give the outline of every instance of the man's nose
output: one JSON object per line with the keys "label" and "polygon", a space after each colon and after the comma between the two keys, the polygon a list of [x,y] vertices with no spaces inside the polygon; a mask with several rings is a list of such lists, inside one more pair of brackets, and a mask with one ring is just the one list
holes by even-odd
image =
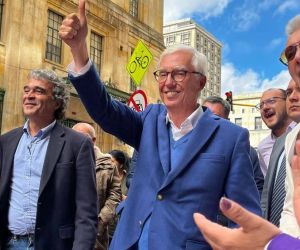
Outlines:
{"label": "man's nose", "polygon": [[30,90],[25,93],[23,94],[28,98],[34,98],[35,97],[35,93],[34,90]]}
{"label": "man's nose", "polygon": [[264,112],[269,110],[270,109],[270,105],[267,103],[263,103],[262,106],[261,110]]}
{"label": "man's nose", "polygon": [[167,76],[165,83],[166,86],[175,86],[176,85],[176,81],[173,79],[172,74],[173,73],[169,73]]}
{"label": "man's nose", "polygon": [[295,90],[291,92],[288,98],[291,102],[292,101],[298,100],[299,94],[298,92],[297,94]]}

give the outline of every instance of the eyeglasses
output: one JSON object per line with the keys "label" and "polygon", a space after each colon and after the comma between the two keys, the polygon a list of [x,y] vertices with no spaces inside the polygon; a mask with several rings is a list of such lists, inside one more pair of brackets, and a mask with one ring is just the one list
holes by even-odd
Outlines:
{"label": "eyeglasses", "polygon": [[277,99],[286,100],[286,98],[280,97],[274,97],[267,99],[261,102],[255,106],[257,110],[259,110],[263,109],[264,105],[274,105],[277,101]]}
{"label": "eyeglasses", "polygon": [[288,65],[289,62],[294,59],[295,55],[296,55],[297,49],[300,44],[300,41],[295,44],[289,46],[284,49],[284,50],[281,54],[279,59],[284,65]]}
{"label": "eyeglasses", "polygon": [[199,72],[183,70],[174,70],[170,72],[165,71],[161,70],[158,70],[153,73],[156,80],[160,83],[165,82],[168,77],[169,74],[171,74],[172,79],[176,81],[177,82],[182,82],[185,78],[187,74],[187,73],[194,74],[202,75],[203,77],[203,74]]}

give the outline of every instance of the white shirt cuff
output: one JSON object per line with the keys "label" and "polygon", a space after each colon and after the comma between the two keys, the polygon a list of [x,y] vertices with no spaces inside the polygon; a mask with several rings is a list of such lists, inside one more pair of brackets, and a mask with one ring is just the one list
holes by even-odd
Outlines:
{"label": "white shirt cuff", "polygon": [[89,70],[92,65],[92,63],[90,59],[89,59],[86,65],[83,67],[77,72],[75,70],[75,64],[73,60],[67,67],[67,70],[70,75],[74,77],[77,77],[83,75]]}

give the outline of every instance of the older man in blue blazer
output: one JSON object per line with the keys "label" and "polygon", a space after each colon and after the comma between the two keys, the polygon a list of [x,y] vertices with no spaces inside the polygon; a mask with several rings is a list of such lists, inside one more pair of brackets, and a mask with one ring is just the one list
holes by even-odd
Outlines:
{"label": "older man in blue blazer", "polygon": [[206,82],[206,57],[189,46],[180,46],[166,50],[162,55],[155,75],[163,104],[150,105],[141,113],[134,112],[127,106],[114,100],[110,97],[89,60],[86,46],[87,22],[85,14],[85,0],[79,2],[79,14],[67,16],[60,28],[60,36],[71,48],[74,60],[74,64],[70,66],[70,78],[87,110],[93,119],[106,131],[116,136],[139,151],[135,175],[132,182],[125,205],[110,248],[115,250],[134,249],[211,249],[198,231],[193,219],[193,212],[198,211],[204,214],[213,221],[217,221],[218,207],[218,201],[224,195],[240,203],[256,214],[260,214],[259,199],[253,176],[253,172],[249,155],[249,140],[247,130],[239,127],[213,114],[207,109],[200,106],[197,102],[198,97]]}

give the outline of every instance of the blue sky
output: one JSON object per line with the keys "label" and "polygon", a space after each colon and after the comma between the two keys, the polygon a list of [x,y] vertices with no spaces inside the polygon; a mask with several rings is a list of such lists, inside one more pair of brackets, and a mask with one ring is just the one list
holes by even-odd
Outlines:
{"label": "blue sky", "polygon": [[278,58],[286,43],[285,27],[287,23],[291,18],[300,13],[300,0],[184,0],[165,0],[164,5],[164,22],[190,17],[211,33],[223,44],[222,55],[222,94],[228,90],[232,90],[234,94],[239,94],[253,92],[259,92],[271,87],[278,87],[285,88],[290,78],[286,67],[279,62]]}

